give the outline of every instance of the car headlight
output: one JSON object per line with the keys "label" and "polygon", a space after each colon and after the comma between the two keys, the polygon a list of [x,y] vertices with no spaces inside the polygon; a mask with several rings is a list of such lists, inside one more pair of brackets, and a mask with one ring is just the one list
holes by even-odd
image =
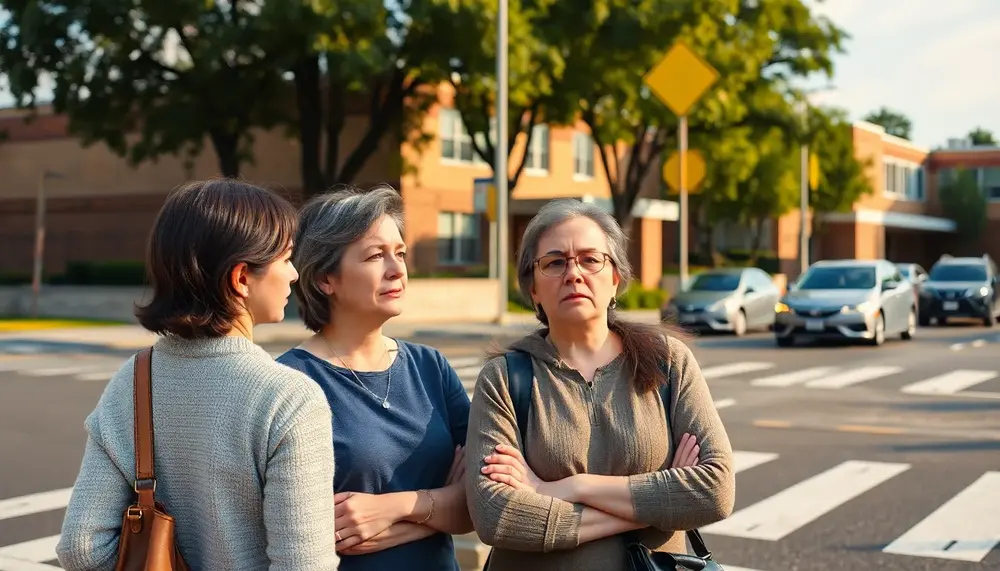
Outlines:
{"label": "car headlight", "polygon": [[990,292],[989,288],[985,286],[981,286],[981,287],[977,289],[975,288],[971,288],[965,292],[965,296],[972,296],[978,293],[979,297],[984,297],[988,296]]}
{"label": "car headlight", "polygon": [[876,304],[870,301],[866,301],[861,303],[860,303],[853,306],[847,305],[842,308],[841,313],[847,313],[856,312],[867,315],[874,312],[877,308]]}
{"label": "car headlight", "polygon": [[790,308],[785,303],[781,302],[776,302],[774,309],[776,313],[783,313],[790,312]]}

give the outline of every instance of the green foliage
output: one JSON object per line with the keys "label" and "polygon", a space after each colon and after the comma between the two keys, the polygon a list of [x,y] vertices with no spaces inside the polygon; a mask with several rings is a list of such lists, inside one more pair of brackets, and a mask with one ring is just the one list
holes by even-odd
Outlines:
{"label": "green foliage", "polygon": [[866,116],[864,120],[874,124],[882,126],[888,134],[905,139],[909,140],[911,136],[912,126],[911,120],[901,113],[883,106],[879,109]]}
{"label": "green foliage", "polygon": [[237,175],[241,164],[252,159],[252,128],[276,126],[282,119],[287,98],[281,75],[282,61],[273,41],[282,36],[281,21],[273,16],[282,11],[272,4],[230,3],[195,0],[164,2],[157,0],[53,0],[42,3],[31,0],[10,0],[3,2],[8,16],[0,25],[0,63],[17,106],[34,107],[42,75],[49,75],[54,85],[53,110],[69,115],[69,128],[86,146],[100,141],[134,165],[163,155],[185,153],[191,158],[200,152],[206,138],[214,145],[222,174]]}
{"label": "green foliage", "polygon": [[981,127],[977,127],[969,132],[968,137],[973,145],[980,146],[997,146],[997,142],[992,132]]}
{"label": "green foliage", "polygon": [[649,309],[659,309],[669,296],[665,291],[658,288],[647,288],[643,287],[637,283],[632,283],[622,294],[617,297],[617,307],[622,310]]}
{"label": "green foliage", "polygon": [[961,168],[952,181],[940,189],[940,201],[945,215],[955,221],[960,238],[963,242],[970,243],[977,241],[982,236],[987,224],[987,201],[983,191],[979,188],[975,173]]}
{"label": "green foliage", "polygon": [[866,172],[872,168],[870,159],[857,159],[853,143],[853,129],[843,110],[831,109],[822,110],[812,109],[809,117],[811,136],[809,141],[810,151],[815,153],[819,159],[820,173],[819,187],[810,192],[810,204],[815,212],[839,212],[851,210],[853,204],[863,196],[871,194],[873,190],[870,179]]}

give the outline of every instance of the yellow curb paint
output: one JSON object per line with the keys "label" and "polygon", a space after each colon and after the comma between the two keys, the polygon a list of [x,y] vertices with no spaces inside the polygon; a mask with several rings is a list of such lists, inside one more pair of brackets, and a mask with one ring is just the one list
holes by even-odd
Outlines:
{"label": "yellow curb paint", "polygon": [[792,426],[790,422],[784,421],[762,419],[764,420],[757,420],[753,421],[753,425],[757,427],[770,428],[789,428]]}

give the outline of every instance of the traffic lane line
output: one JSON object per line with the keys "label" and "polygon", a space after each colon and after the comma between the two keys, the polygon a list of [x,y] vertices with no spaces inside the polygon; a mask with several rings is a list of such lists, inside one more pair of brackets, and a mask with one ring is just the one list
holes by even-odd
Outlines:
{"label": "traffic lane line", "polygon": [[865,434],[885,436],[914,436],[948,438],[968,440],[983,440],[1000,441],[1000,431],[980,430],[952,430],[928,429],[883,425],[845,424],[832,424],[826,425],[794,422],[775,419],[754,419],[750,424],[757,428],[792,430],[800,430]]}

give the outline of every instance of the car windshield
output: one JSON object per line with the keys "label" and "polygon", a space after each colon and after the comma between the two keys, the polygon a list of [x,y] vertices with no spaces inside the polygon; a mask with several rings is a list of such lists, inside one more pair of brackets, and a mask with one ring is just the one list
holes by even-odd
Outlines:
{"label": "car windshield", "polygon": [[733,291],[737,289],[740,283],[740,275],[731,273],[703,273],[696,276],[689,288],[690,291]]}
{"label": "car windshield", "polygon": [[987,278],[987,273],[985,267],[981,265],[970,264],[966,265],[956,264],[948,264],[935,267],[930,273],[930,279],[934,281],[953,282],[964,282],[985,281]]}
{"label": "car windshield", "polygon": [[854,267],[846,266],[844,267],[815,267],[809,270],[798,285],[798,289],[805,290],[850,289],[866,289],[873,288],[876,283],[876,272],[873,266],[860,266]]}

